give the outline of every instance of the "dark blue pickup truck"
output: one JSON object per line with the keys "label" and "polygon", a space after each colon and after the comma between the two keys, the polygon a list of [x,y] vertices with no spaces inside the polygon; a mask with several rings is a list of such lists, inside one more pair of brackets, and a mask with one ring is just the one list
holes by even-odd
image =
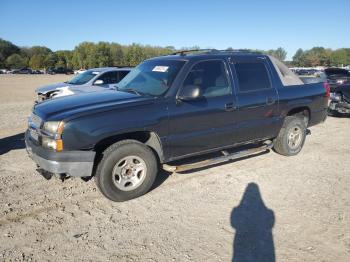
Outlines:
{"label": "dark blue pickup truck", "polygon": [[[37,163],[39,172],[47,178],[57,175],[63,179],[69,176],[87,178],[94,176],[97,186],[106,197],[114,201],[123,201],[143,195],[150,189],[161,167],[172,172],[178,172],[228,160],[271,148],[278,153],[289,156],[299,153],[303,146],[309,127],[325,121],[327,113],[330,86],[326,83],[305,84],[282,63],[272,57],[260,54],[241,51],[226,51],[208,50],[199,52],[181,52],[171,55],[146,60],[133,70],[112,90],[70,96],[44,102],[36,105],[29,119],[29,127],[26,133],[27,150],[31,158]],[[211,153],[222,151],[222,156],[182,165],[176,165],[177,160]],[[228,151],[243,145],[252,146],[233,152]]]}

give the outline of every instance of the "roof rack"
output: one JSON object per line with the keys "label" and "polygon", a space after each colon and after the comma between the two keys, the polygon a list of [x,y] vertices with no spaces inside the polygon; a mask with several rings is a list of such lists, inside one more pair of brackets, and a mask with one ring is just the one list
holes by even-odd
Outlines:
{"label": "roof rack", "polygon": [[136,66],[126,65],[118,65],[113,67],[121,68],[130,67],[134,67]]}
{"label": "roof rack", "polygon": [[258,54],[262,54],[262,52],[254,50],[246,49],[227,49],[223,50],[217,50],[220,52],[235,53],[243,53]]}
{"label": "roof rack", "polygon": [[191,49],[187,50],[182,50],[171,53],[170,55],[178,55],[176,54],[182,55],[182,56],[187,54],[188,53],[201,52],[206,53],[210,53],[218,51],[219,50],[213,49]]}
{"label": "roof rack", "polygon": [[240,53],[259,54],[264,54],[261,52],[257,51],[253,51],[249,49],[227,49],[223,50],[213,49],[192,49],[188,50],[182,50],[171,53],[170,55],[179,55],[183,56],[189,53],[202,53],[207,54],[224,53]]}

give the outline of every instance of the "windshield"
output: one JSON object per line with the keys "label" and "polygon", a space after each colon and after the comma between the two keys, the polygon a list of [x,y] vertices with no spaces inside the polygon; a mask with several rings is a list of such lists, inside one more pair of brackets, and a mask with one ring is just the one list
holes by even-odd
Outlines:
{"label": "windshield", "polygon": [[150,95],[155,96],[159,96],[163,94],[168,90],[178,73],[186,61],[168,60],[151,60],[144,62],[131,71],[127,76],[120,81],[117,85],[118,90],[123,91],[132,90],[137,93]]}
{"label": "windshield", "polygon": [[100,73],[92,70],[89,70],[79,74],[69,81],[67,83],[76,85],[80,85],[85,84],[97,75]]}

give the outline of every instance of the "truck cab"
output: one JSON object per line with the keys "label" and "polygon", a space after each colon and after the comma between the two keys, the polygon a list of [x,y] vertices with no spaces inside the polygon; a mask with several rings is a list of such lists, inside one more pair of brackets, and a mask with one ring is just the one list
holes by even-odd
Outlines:
{"label": "truck cab", "polygon": [[117,84],[116,89],[61,98],[41,103],[34,107],[26,137],[27,150],[37,164],[41,173],[48,177],[55,175],[62,176],[95,177],[96,184],[104,196],[114,201],[122,201],[134,198],[146,193],[152,185],[161,167],[167,170],[181,170],[172,165],[173,161],[218,151],[222,151],[226,160],[230,157],[226,149],[248,144],[269,143],[274,150],[283,155],[290,156],[298,154],[304,145],[308,127],[323,122],[326,118],[329,93],[328,83],[315,83],[306,85],[282,63],[272,57],[256,53],[237,51],[202,51],[188,54],[184,51],[176,54],[149,59],[139,65]]}

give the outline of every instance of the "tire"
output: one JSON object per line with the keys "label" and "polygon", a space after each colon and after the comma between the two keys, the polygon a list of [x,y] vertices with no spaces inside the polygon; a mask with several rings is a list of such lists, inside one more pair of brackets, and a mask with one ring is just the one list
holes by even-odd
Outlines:
{"label": "tire", "polygon": [[98,188],[104,196],[113,201],[119,202],[129,200],[143,195],[149,191],[155,180],[158,170],[158,164],[156,156],[150,148],[143,144],[135,140],[123,140],[112,145],[103,152],[103,156],[97,167],[94,179]]}
{"label": "tire", "polygon": [[280,131],[278,135],[274,140],[274,150],[278,153],[285,156],[292,156],[298,154],[301,150],[305,142],[306,134],[306,128],[304,120],[299,117],[293,116],[287,116]]}

